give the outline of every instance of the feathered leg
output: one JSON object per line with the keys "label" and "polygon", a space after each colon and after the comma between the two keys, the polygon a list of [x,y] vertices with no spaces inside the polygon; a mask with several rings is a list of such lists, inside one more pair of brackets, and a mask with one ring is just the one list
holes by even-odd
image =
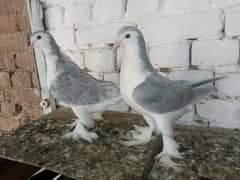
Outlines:
{"label": "feathered leg", "polygon": [[95,124],[95,122],[91,113],[88,112],[85,108],[79,107],[76,107],[72,108],[72,109],[75,114],[81,121],[85,126],[89,128],[93,128]]}
{"label": "feathered leg", "polygon": [[[130,131],[132,140],[127,141],[123,141],[123,144],[127,146],[132,146],[136,145],[145,144],[149,142],[151,139],[153,130],[154,131],[159,129],[156,129],[156,124],[154,120],[150,117],[148,116],[144,116],[145,119],[148,125],[148,126],[143,127],[135,125],[135,127],[134,125],[135,130]],[[158,132],[157,130],[156,132]]]}
{"label": "feathered leg", "polygon": [[157,159],[160,159],[160,162],[169,167],[171,167],[177,170],[179,170],[178,164],[172,161],[171,158],[171,157],[178,158],[182,158],[182,156],[178,149],[179,147],[179,146],[175,141],[173,137],[173,133],[172,122],[171,120],[163,116],[159,115],[160,116],[157,116],[155,120],[156,120],[157,126],[159,130],[162,134],[163,142],[163,149],[161,153],[156,156]]}
{"label": "feathered leg", "polygon": [[75,127],[73,131],[65,135],[66,138],[71,138],[75,140],[80,139],[82,139],[91,142],[98,137],[96,133],[90,132],[86,130],[85,126],[90,128],[94,126],[94,120],[93,120],[91,115],[88,111],[81,107],[75,107],[71,109],[73,110],[73,111],[78,118],[78,119],[75,120]]}
{"label": "feathered leg", "polygon": [[94,112],[96,113],[92,113],[94,114],[92,115],[94,119],[98,121],[103,120],[102,112]]}

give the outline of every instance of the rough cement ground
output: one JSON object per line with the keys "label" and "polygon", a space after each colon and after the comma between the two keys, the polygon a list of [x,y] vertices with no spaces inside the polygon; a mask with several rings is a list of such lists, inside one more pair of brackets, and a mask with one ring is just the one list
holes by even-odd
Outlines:
{"label": "rough cement ground", "polygon": [[168,169],[162,166],[158,161],[154,161],[154,156],[160,152],[162,147],[161,136],[155,137],[148,145],[135,147],[125,147],[120,142],[120,136],[132,128],[134,124],[145,125],[141,116],[121,113],[105,113],[103,121],[99,122],[93,130],[99,135],[99,139],[91,144],[80,140],[76,141],[63,139],[63,135],[70,130],[69,124],[74,116],[72,112],[68,109],[61,108],[56,111],[39,119],[31,124],[26,125],[10,133],[0,137],[0,157],[9,159],[49,169],[77,179],[92,180],[138,180],[142,179],[161,180],[221,180],[236,180],[240,179],[240,134],[238,130],[213,129],[201,127],[179,126],[175,128],[176,139],[181,145],[181,149],[185,154],[183,160],[178,160],[182,167],[182,172],[177,172],[170,168]]}

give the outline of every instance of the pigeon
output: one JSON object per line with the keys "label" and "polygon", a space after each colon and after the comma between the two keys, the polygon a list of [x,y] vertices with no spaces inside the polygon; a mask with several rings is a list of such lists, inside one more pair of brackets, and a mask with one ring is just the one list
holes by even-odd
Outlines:
{"label": "pigeon", "polygon": [[162,76],[155,71],[147,55],[144,37],[138,28],[134,26],[127,26],[120,28],[117,34],[117,38],[113,46],[115,50],[121,46],[124,48],[120,73],[120,92],[124,101],[132,108],[139,113],[142,114],[148,125],[145,127],[135,125],[135,130],[131,130],[131,138],[125,141],[124,144],[130,146],[144,144],[148,143],[151,139],[153,133],[158,134],[162,133],[163,145],[163,151],[155,157],[161,160],[167,165],[174,167],[176,164],[170,159],[175,158],[182,158],[182,153],[179,152],[179,146],[174,139],[173,130],[173,121],[178,120],[191,109],[192,105],[215,90],[213,87],[204,87],[200,88],[198,87],[211,82],[225,78],[226,77],[219,77],[203,80],[199,82],[194,82],[182,80],[180,81],[172,81]]}
{"label": "pigeon", "polygon": [[50,33],[43,31],[39,31],[31,34],[30,40],[32,47],[40,49],[43,54],[45,58],[47,69],[47,86],[49,90],[51,95],[55,98],[63,105],[72,109],[77,118],[73,124],[75,127],[73,131],[66,134],[65,137],[74,139],[82,139],[91,142],[98,137],[96,133],[90,132],[85,128],[93,128],[95,123],[93,119],[92,113],[106,111],[108,107],[118,103],[121,99],[121,96],[119,92],[119,88],[115,84],[111,82],[97,80],[83,70],[77,65],[65,54],[61,52],[56,42]]}

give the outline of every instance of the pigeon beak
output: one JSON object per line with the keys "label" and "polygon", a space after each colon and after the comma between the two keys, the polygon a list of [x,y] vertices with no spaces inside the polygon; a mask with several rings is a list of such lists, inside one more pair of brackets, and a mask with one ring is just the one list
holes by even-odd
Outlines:
{"label": "pigeon beak", "polygon": [[30,47],[33,48],[34,48],[34,41],[31,41],[30,43]]}
{"label": "pigeon beak", "polygon": [[116,40],[113,45],[113,50],[116,51],[120,46],[121,41],[120,40]]}

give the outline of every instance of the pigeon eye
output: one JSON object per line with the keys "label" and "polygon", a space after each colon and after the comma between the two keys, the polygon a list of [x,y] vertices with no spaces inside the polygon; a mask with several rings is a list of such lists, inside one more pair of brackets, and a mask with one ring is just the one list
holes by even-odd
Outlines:
{"label": "pigeon eye", "polygon": [[39,34],[36,38],[39,40],[42,39],[42,38]]}
{"label": "pigeon eye", "polygon": [[130,34],[126,34],[125,37],[126,39],[130,38]]}

